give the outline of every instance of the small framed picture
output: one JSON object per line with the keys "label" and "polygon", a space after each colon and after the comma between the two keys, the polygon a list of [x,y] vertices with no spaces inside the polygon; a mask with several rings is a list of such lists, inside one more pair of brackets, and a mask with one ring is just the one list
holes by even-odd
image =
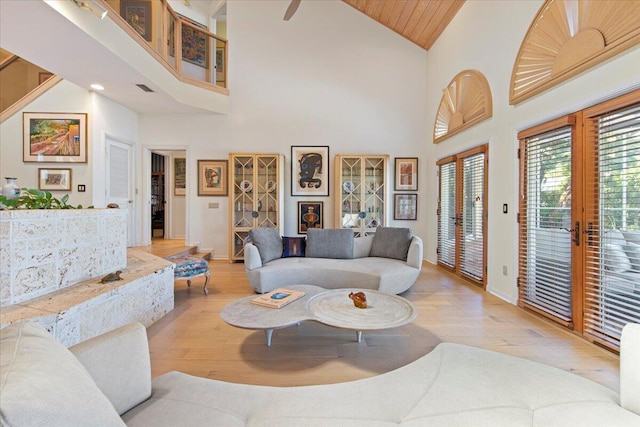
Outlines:
{"label": "small framed picture", "polygon": [[183,196],[186,194],[186,158],[174,158],[174,195]]}
{"label": "small framed picture", "polygon": [[152,41],[152,28],[151,1],[120,1],[120,14],[131,27],[147,41]]}
{"label": "small framed picture", "polygon": [[329,196],[329,146],[291,146],[291,196]]}
{"label": "small framed picture", "polygon": [[306,234],[308,229],[313,228],[323,229],[323,202],[298,202],[298,234]]}
{"label": "small framed picture", "polygon": [[413,158],[395,158],[395,191],[418,191],[418,158]]}
{"label": "small framed picture", "polygon": [[227,196],[228,194],[227,176],[228,160],[198,160],[198,196]]}
{"label": "small framed picture", "polygon": [[417,220],[417,194],[394,194],[394,220]]}
{"label": "small framed picture", "polygon": [[71,179],[72,175],[72,170],[67,168],[38,168],[38,189],[48,191],[70,191],[72,187],[72,183]]}

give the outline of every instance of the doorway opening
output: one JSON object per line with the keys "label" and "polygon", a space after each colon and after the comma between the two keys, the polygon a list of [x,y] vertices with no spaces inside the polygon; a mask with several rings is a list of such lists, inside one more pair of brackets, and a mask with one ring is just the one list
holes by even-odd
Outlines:
{"label": "doorway opening", "polygon": [[165,180],[165,156],[157,153],[151,153],[151,239],[164,238],[166,234],[165,229],[165,209],[166,205]]}

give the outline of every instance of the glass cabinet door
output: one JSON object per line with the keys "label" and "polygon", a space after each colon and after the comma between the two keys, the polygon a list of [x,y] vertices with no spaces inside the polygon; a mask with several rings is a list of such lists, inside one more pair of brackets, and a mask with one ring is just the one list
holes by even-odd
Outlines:
{"label": "glass cabinet door", "polygon": [[232,193],[234,198],[233,213],[233,223],[234,227],[252,227],[254,222],[252,217],[253,207],[254,173],[254,159],[250,156],[240,156],[234,158],[233,165],[233,175],[234,173],[233,183],[234,189]]}
{"label": "glass cabinet door", "polygon": [[282,167],[284,160],[283,156],[279,154],[230,153],[230,177],[232,202],[230,206],[230,255],[231,261],[244,259],[244,246],[250,230],[257,227],[270,227],[277,228],[282,235],[283,222],[283,189],[284,175]]}
{"label": "glass cabinet door", "polygon": [[364,159],[364,206],[363,213],[365,214],[364,223],[364,228],[373,229],[386,223],[385,213],[385,159],[380,157],[372,157]]}
{"label": "glass cabinet door", "polygon": [[255,210],[257,214],[254,225],[256,227],[278,227],[278,194],[277,190],[278,184],[278,157],[274,156],[261,156],[257,158],[257,175],[256,180],[257,184],[256,203]]}
{"label": "glass cabinet door", "polygon": [[341,196],[342,213],[341,218],[341,228],[349,228],[360,229],[362,225],[362,218],[360,217],[361,207],[361,192],[362,178],[361,174],[362,168],[362,158],[342,158],[341,164],[342,172],[340,181],[341,185],[339,192]]}
{"label": "glass cabinet door", "polygon": [[387,166],[388,156],[339,156],[336,162],[338,169],[337,189],[336,193],[340,195],[340,202],[336,209],[339,224],[340,228],[353,228],[356,236],[372,234],[378,226],[385,225],[386,221],[386,196]]}

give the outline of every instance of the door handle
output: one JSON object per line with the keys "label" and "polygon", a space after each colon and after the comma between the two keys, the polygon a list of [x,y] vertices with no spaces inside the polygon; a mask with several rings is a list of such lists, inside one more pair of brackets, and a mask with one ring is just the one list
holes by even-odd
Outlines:
{"label": "door handle", "polygon": [[577,246],[581,245],[580,244],[580,222],[576,221],[574,225],[574,228],[570,229],[564,228],[564,230],[570,232],[574,233],[574,237],[572,238],[572,242]]}

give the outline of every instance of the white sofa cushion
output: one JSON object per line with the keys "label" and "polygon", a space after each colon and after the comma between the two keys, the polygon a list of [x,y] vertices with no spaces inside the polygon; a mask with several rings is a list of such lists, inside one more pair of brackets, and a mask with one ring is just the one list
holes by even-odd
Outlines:
{"label": "white sofa cushion", "polygon": [[462,345],[445,343],[438,346],[432,352],[405,366],[393,371],[361,380],[334,384],[297,387],[272,387],[227,383],[171,372],[154,380],[154,392],[151,398],[123,416],[129,427],[189,425],[273,427],[324,426],[361,427],[404,426],[411,427],[434,426],[442,427],[459,426],[493,427],[498,426],[636,426],[640,417],[620,407],[616,393],[598,384],[573,374],[548,366],[515,357]]}
{"label": "white sofa cushion", "polygon": [[0,410],[2,426],[75,426],[125,426],[120,417],[105,395],[100,391],[87,371],[72,353],[43,328],[35,323],[19,322],[8,326],[0,331],[0,345],[2,349],[0,363]]}
{"label": "white sofa cushion", "polygon": [[621,273],[626,271],[631,270],[631,263],[629,258],[624,250],[622,245],[616,244],[610,244],[605,244],[604,259],[605,269],[615,272]]}

